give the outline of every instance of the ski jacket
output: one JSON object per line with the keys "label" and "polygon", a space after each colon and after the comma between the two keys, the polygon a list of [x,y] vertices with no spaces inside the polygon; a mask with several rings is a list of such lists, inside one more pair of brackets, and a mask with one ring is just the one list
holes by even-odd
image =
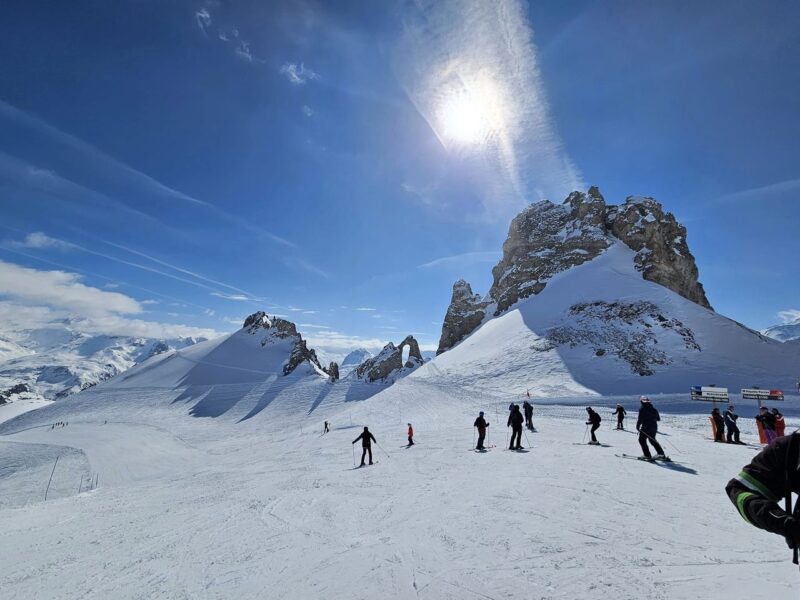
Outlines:
{"label": "ski jacket", "polygon": [[362,440],[362,447],[370,447],[373,440],[377,443],[374,437],[371,432],[364,432],[358,436],[352,443],[355,444],[359,439]]}
{"label": "ski jacket", "polygon": [[732,428],[736,427],[736,422],[739,416],[728,409],[724,414],[724,422],[727,427]]}
{"label": "ski jacket", "polygon": [[652,437],[656,435],[658,427],[658,421],[660,421],[660,415],[656,408],[650,403],[643,403],[639,410],[637,422],[637,429]]}
{"label": "ski jacket", "polygon": [[592,411],[588,413],[588,420],[587,424],[598,425],[599,425],[602,419],[598,413],[594,411]]}
{"label": "ski jacket", "polygon": [[531,417],[533,413],[533,409],[532,405],[527,402],[526,401],[523,405],[524,412],[526,417],[530,418]]}
{"label": "ski jacket", "polygon": [[775,429],[777,437],[783,437],[785,434],[785,420],[783,415],[775,415]]}
{"label": "ski jacket", "polygon": [[408,438],[413,437],[413,429],[410,425],[408,428]]}
{"label": "ski jacket", "polygon": [[507,426],[521,427],[524,422],[524,418],[521,413],[518,406],[515,406],[508,418]]}
{"label": "ski jacket", "polygon": [[[737,476],[729,481],[726,487],[727,494],[744,520],[757,527],[784,536],[793,548],[800,542],[800,515],[798,511],[800,504],[791,510],[791,492],[800,493],[800,466],[797,459],[800,454],[800,433],[795,433],[778,439],[759,453]],[[777,503],[785,499],[785,510]]]}
{"label": "ski jacket", "polygon": [[774,415],[770,413],[766,413],[755,416],[756,420],[762,423],[764,429],[773,430],[773,432],[776,428],[776,420]]}
{"label": "ski jacket", "polygon": [[474,427],[477,427],[479,432],[484,432],[486,428],[489,425],[484,418],[484,417],[479,416],[475,421],[474,423]]}
{"label": "ski jacket", "polygon": [[620,417],[625,417],[626,413],[625,409],[622,407],[617,407],[613,415],[616,415]]}
{"label": "ski jacket", "polygon": [[710,413],[713,419],[717,428],[722,428],[724,425],[724,420],[722,416],[719,411],[718,411]]}

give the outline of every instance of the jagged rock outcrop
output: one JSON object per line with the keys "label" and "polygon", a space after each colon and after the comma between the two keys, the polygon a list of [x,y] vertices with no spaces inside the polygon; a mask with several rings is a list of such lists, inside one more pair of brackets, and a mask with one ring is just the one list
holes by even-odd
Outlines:
{"label": "jagged rock outcrop", "polygon": [[444,320],[437,355],[453,347],[482,323],[486,313],[486,309],[490,301],[473,292],[469,283],[460,278],[453,286],[452,298]]}
{"label": "jagged rock outcrop", "polygon": [[338,381],[340,377],[339,368],[338,364],[335,361],[330,363],[328,368],[326,371],[330,378],[332,382]]}
{"label": "jagged rock outcrop", "polygon": [[4,404],[10,401],[12,396],[16,396],[21,394],[30,392],[30,388],[25,384],[17,384],[1,392],[0,393],[0,404]]}
{"label": "jagged rock outcrop", "polygon": [[572,192],[560,206],[546,200],[530,205],[512,220],[507,238],[503,246],[503,257],[492,270],[493,282],[487,298],[481,299],[462,279],[454,285],[453,296],[445,318],[437,354],[448,350],[475,330],[483,321],[488,311],[499,316],[518,301],[541,292],[554,275],[596,258],[613,244],[621,241],[635,252],[635,265],[645,279],[657,283],[706,308],[711,308],[702,285],[698,280],[698,269],[686,241],[686,229],[653,198],[629,197],[621,206],[607,205],[597,186],[585,192]]}
{"label": "jagged rock outcrop", "polygon": [[243,329],[254,336],[267,332],[260,344],[264,346],[276,340],[293,340],[294,342],[287,361],[283,367],[283,375],[288,375],[304,362],[308,362],[320,372],[324,372],[314,350],[308,348],[306,342],[298,332],[294,323],[278,317],[269,318],[265,311],[259,311],[247,317],[243,325]]}
{"label": "jagged rock outcrop", "polygon": [[[397,346],[390,342],[383,349],[379,354],[365,361],[356,368],[356,377],[370,382],[391,380],[405,370],[412,370],[423,364],[424,360],[417,342],[413,336],[409,335]],[[409,358],[404,365],[402,358],[405,345],[409,347]]]}
{"label": "jagged rock outcrop", "polygon": [[689,249],[686,239],[686,228],[677,221],[672,213],[664,212],[661,204],[651,198],[628,197],[623,205],[608,207],[607,216],[608,226],[613,235],[637,253],[635,260],[637,268],[641,271],[645,279],[662,285],[674,291],[680,295],[704,307],[711,309],[702,285],[698,280],[699,273],[694,258]]}

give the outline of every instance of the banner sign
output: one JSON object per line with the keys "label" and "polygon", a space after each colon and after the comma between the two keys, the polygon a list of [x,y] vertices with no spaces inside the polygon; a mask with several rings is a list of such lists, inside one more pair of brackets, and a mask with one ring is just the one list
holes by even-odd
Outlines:
{"label": "banner sign", "polygon": [[691,389],[691,396],[692,400],[696,400],[718,402],[725,402],[729,401],[728,389],[724,388],[708,386],[693,386]]}
{"label": "banner sign", "polygon": [[784,401],[784,394],[782,390],[777,390],[773,389],[771,390],[755,388],[750,389],[741,389],[741,395],[743,399],[757,400]]}

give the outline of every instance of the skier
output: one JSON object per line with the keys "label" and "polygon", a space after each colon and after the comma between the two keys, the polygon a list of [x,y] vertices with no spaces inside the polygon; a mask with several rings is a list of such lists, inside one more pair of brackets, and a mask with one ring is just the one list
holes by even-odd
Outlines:
{"label": "skier", "polygon": [[518,405],[512,403],[511,411],[508,418],[507,425],[512,427],[512,433],[509,448],[511,450],[520,450],[524,448],[521,446],[522,428],[524,418]]}
{"label": "skier", "polygon": [[744,444],[740,440],[740,432],[736,422],[738,419],[738,415],[732,411],[734,411],[734,405],[729,405],[724,415],[724,421],[727,431],[727,443]]}
{"label": "skier", "polygon": [[724,430],[724,419],[721,414],[719,408],[714,407],[711,412],[711,419],[713,420],[714,426],[715,435],[714,442],[724,442],[723,436]]}
{"label": "skier", "polygon": [[624,408],[621,404],[617,404],[615,412],[612,414],[617,416],[617,423],[616,430],[624,430],[624,419],[626,415],[626,412]]}
{"label": "skier", "polygon": [[414,445],[413,436],[413,428],[411,423],[408,423],[408,432],[407,430],[408,438],[408,446],[410,446]]}
{"label": "skier", "polygon": [[[795,563],[797,560],[797,549],[800,545],[800,502],[792,510],[791,501],[791,493],[800,493],[800,472],[797,467],[800,453],[800,433],[796,432],[779,439],[765,448],[734,478],[729,481],[726,487],[727,494],[745,521],[767,531],[784,536],[788,544],[795,552]],[[783,498],[785,511],[778,503]]]}
{"label": "skier", "polygon": [[782,414],[777,408],[773,408],[772,413],[775,419],[775,429],[776,437],[783,437],[785,434],[785,420]]}
{"label": "skier", "polygon": [[377,442],[373,434],[369,431],[367,426],[365,426],[363,431],[351,444],[355,444],[359,439],[362,440],[362,454],[360,466],[365,466],[364,460],[366,455],[369,454],[369,465],[373,465],[371,446],[371,442],[373,441]]}
{"label": "skier", "polygon": [[756,420],[761,423],[768,445],[772,443],[777,437],[775,429],[776,422],[775,417],[772,413],[769,412],[768,408],[762,406],[760,409],[760,414],[756,416]]}
{"label": "skier", "polygon": [[478,417],[475,421],[473,426],[478,429],[478,441],[476,446],[476,450],[484,450],[485,448],[483,444],[486,434],[486,430],[490,424],[484,419],[484,412],[481,410]]}
{"label": "skier", "polygon": [[330,430],[328,421],[325,421],[324,424],[324,429],[323,433],[328,433]]}
{"label": "skier", "polygon": [[649,441],[656,453],[656,459],[667,459],[661,446],[656,440],[658,425],[658,421],[660,421],[660,415],[647,396],[641,396],[640,401],[641,406],[639,410],[636,428],[639,432],[639,436],[638,440],[643,452],[643,459],[650,461],[654,460],[646,443]]}
{"label": "skier", "polygon": [[523,402],[523,407],[525,419],[525,425],[529,430],[534,431],[534,428],[532,422],[533,407],[527,400]]}
{"label": "skier", "polygon": [[595,432],[599,427],[601,422],[601,418],[599,414],[594,411],[591,407],[587,407],[586,410],[588,414],[588,420],[586,423],[587,425],[591,425],[591,441],[587,443],[594,445],[600,445],[596,437]]}

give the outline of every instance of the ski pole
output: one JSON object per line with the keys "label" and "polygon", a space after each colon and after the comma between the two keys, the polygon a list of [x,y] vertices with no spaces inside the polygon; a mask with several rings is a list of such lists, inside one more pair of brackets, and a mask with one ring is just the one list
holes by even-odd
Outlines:
{"label": "ski pole", "polygon": [[472,440],[472,444],[474,450],[475,448],[475,428],[474,426],[472,432],[473,433]]}
{"label": "ski pole", "polygon": [[353,466],[354,468],[356,463],[355,454],[355,445],[353,444],[351,444],[353,457]]}
{"label": "ski pole", "polygon": [[523,428],[523,432],[524,434],[529,447],[532,447],[532,445],[531,445],[528,437],[527,434]]}
{"label": "ski pole", "polygon": [[387,458],[390,458],[390,456],[388,452],[376,441],[376,445],[387,455]]}
{"label": "ski pole", "polygon": [[589,425],[587,423],[584,435],[582,441],[582,443],[584,443],[589,429]]}

